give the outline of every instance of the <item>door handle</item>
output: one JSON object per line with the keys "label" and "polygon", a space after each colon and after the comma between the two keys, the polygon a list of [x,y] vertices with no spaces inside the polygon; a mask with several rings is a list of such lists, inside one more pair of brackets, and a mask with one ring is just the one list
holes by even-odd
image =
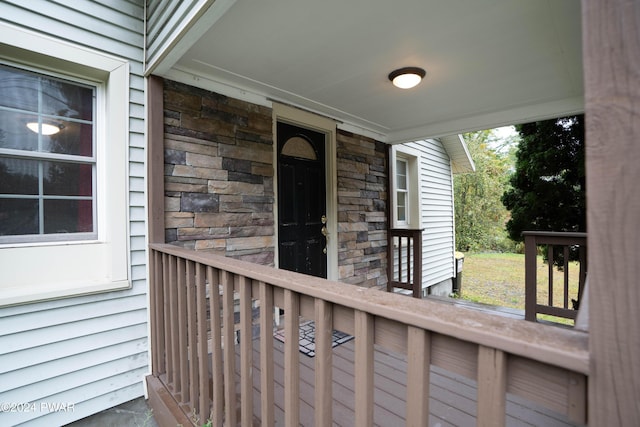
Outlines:
{"label": "door handle", "polygon": [[327,254],[327,250],[328,244],[327,245],[328,238],[328,234],[329,234],[326,226],[327,220],[327,219],[326,215],[322,215],[321,218],[321,222],[323,225],[321,229],[322,234],[325,238],[325,246],[323,249],[323,254]]}

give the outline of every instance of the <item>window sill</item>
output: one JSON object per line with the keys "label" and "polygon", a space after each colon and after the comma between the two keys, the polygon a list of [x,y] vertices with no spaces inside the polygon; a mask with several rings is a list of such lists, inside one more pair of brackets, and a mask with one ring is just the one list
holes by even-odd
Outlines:
{"label": "window sill", "polygon": [[118,281],[111,281],[94,283],[85,281],[60,284],[50,284],[38,286],[31,286],[27,288],[18,287],[8,288],[3,288],[0,297],[0,307],[34,303],[78,296],[130,289],[131,285],[130,280],[120,280]]}

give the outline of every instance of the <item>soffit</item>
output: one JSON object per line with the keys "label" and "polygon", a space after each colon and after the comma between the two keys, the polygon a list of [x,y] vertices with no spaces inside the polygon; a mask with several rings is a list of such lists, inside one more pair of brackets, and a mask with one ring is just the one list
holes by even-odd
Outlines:
{"label": "soffit", "polygon": [[[579,0],[438,0],[364,1],[236,0],[216,22],[191,41],[183,52],[173,53],[178,59],[161,67],[169,78],[179,78],[197,86],[216,87],[296,106],[334,118],[344,126],[364,129],[385,142],[395,143],[500,126],[579,112],[583,110],[580,8]],[[403,66],[420,66],[427,71],[426,79],[413,90],[401,90],[392,86],[386,77],[390,71]]]}

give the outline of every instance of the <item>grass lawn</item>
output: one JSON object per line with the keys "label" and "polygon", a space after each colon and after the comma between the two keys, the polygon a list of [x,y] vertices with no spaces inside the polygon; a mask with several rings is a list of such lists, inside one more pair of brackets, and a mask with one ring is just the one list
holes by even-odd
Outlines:
{"label": "grass lawn", "polygon": [[[462,281],[462,299],[487,304],[520,309],[524,309],[525,301],[525,262],[523,254],[498,253],[465,253]],[[538,257],[538,268],[537,272],[538,284],[537,301],[542,304],[548,302],[548,265],[543,263],[542,257]],[[554,269],[554,291],[553,300],[554,306],[562,306],[564,299],[563,294],[564,272]],[[578,263],[572,262],[569,266],[569,307],[571,307],[571,298],[577,299],[578,285]],[[574,321],[568,321],[571,325]]]}

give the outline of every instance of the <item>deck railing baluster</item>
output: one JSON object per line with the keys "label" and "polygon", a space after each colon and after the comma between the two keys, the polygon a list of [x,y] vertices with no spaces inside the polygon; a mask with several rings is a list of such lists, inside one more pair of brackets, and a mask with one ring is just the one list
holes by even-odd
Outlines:
{"label": "deck railing baluster", "polygon": [[569,251],[569,246],[567,245],[563,247],[563,270],[564,276],[563,307],[567,310],[569,307]]}
{"label": "deck railing baluster", "polygon": [[430,333],[420,328],[409,326],[407,329],[407,386],[406,390],[407,414],[407,425],[427,427],[429,419],[430,377],[431,353],[431,338]]}
{"label": "deck railing baluster", "polygon": [[186,292],[187,314],[187,330],[188,352],[186,356],[186,360],[188,367],[188,381],[189,399],[185,399],[185,403],[189,402],[191,406],[194,417],[199,418],[198,397],[198,379],[199,375],[198,370],[197,335],[196,322],[196,304],[195,281],[195,266],[193,261],[186,261]]}
{"label": "deck railing baluster", "polygon": [[333,363],[331,339],[332,341],[333,321],[333,316],[331,304],[321,299],[314,300],[316,333],[315,338],[315,394],[314,398],[315,406],[315,425],[320,427],[324,426],[327,427],[332,425],[332,404],[333,400],[332,393],[333,376],[332,369]]}
{"label": "deck railing baluster", "polygon": [[412,291],[413,298],[422,298],[422,230],[406,229],[390,229],[388,232],[388,256],[389,260],[387,270],[388,278],[387,291],[393,292],[395,288],[407,289]]}
{"label": "deck railing baluster", "polygon": [[[421,302],[288,272],[276,272],[266,267],[219,258],[165,245],[151,245],[152,311],[152,339],[164,343],[166,373],[154,369],[154,376],[164,388],[164,397],[154,393],[153,402],[163,401],[176,414],[177,423],[200,425],[210,419],[213,425],[252,425],[256,416],[265,425],[297,426],[308,420],[319,426],[334,424],[333,416],[344,416],[344,407],[334,413],[335,403],[331,336],[334,328],[355,336],[353,358],[354,392],[353,419],[356,425],[368,426],[374,424],[374,395],[377,351],[386,348],[406,355],[406,373],[405,420],[407,425],[426,426],[430,416],[431,367],[446,369],[477,381],[477,425],[499,425],[506,423],[506,392],[513,393],[565,414],[578,423],[586,421],[586,396],[588,365],[588,345],[581,333],[559,328],[537,331],[541,326],[528,323],[512,324],[486,314],[469,312],[450,314],[437,303],[428,301]],[[314,401],[304,400],[305,409],[314,404],[315,421],[305,412],[301,413],[301,383],[307,389],[309,376],[302,374],[299,341],[300,317],[315,320]],[[283,375],[284,401],[276,404],[273,324],[275,303],[285,309],[284,368],[279,375]],[[260,308],[260,346],[253,344],[253,306]],[[259,351],[260,386],[252,380],[254,351]],[[152,348],[154,362],[162,366],[161,346]],[[239,344],[236,339],[235,312],[240,314]],[[253,394],[259,390],[261,411],[254,407]],[[414,241],[401,243],[415,256]],[[458,318],[463,314],[468,321],[461,325]],[[236,357],[241,359],[236,370]]]}
{"label": "deck railing baluster", "polygon": [[210,411],[209,404],[210,400],[209,391],[209,366],[207,324],[206,269],[204,265],[200,263],[196,263],[195,271],[196,283],[196,294],[197,337],[198,376],[197,383],[199,400],[196,412],[202,422],[209,419]]}
{"label": "deck railing baluster", "polygon": [[251,280],[244,276],[240,276],[238,279],[240,302],[240,366],[241,404],[241,425],[245,427],[252,427],[253,415],[253,383],[252,368],[253,364],[252,355],[253,351],[252,344],[252,311]]}
{"label": "deck railing baluster", "polygon": [[259,282],[260,311],[260,349],[261,391],[260,395],[261,399],[261,416],[262,424],[268,426],[273,426],[275,422],[274,409],[274,375],[273,371],[274,357],[274,348],[273,329],[274,319],[273,308],[274,304],[273,295],[273,287],[263,282]]}
{"label": "deck railing baluster", "polygon": [[553,290],[554,286],[554,281],[553,268],[555,260],[554,255],[554,249],[553,245],[549,245],[547,250],[548,258],[548,305],[553,307],[553,298],[554,294]]}
{"label": "deck railing baluster", "polygon": [[507,377],[507,359],[504,352],[493,348],[490,348],[480,345],[478,349],[477,409],[477,425],[483,427],[501,427],[505,425],[506,421],[506,399]]}
{"label": "deck railing baluster", "polygon": [[356,403],[355,414],[355,425],[363,427],[373,425],[373,402],[374,380],[374,324],[373,317],[368,313],[359,310],[355,312],[355,335],[356,339],[355,348],[355,399]]}
{"label": "deck railing baluster", "polygon": [[[569,278],[571,247],[578,247],[578,260],[579,264],[578,285],[576,296],[578,303],[582,295],[587,273],[587,260],[586,256],[587,246],[587,233],[528,232],[523,233],[525,240],[525,320],[536,321],[538,314],[543,314],[570,319],[575,319],[577,315],[577,309],[569,306],[570,295]],[[548,295],[547,304],[537,304],[537,279],[536,275],[537,265],[537,254],[538,246],[547,245]],[[554,266],[562,261],[563,275],[563,291],[562,306],[554,306]],[[556,247],[562,247],[562,253],[556,257]]]}
{"label": "deck railing baluster", "polygon": [[170,311],[170,315],[168,325],[168,329],[170,330],[171,368],[169,372],[168,379],[169,383],[173,386],[176,392],[179,392],[180,383],[179,382],[179,357],[180,345],[178,335],[178,293],[177,266],[178,258],[172,255],[169,260],[169,277]]}
{"label": "deck railing baluster", "polygon": [[189,393],[189,386],[188,381],[189,379],[187,353],[188,349],[187,328],[187,321],[188,315],[187,311],[186,290],[186,260],[183,258],[177,258],[177,302],[178,306],[177,313],[178,343],[178,369],[179,381],[176,381],[177,389],[180,393],[180,403],[184,404],[188,403],[190,398]]}
{"label": "deck railing baluster", "polygon": [[210,330],[211,352],[212,399],[211,418],[213,425],[218,426],[222,425],[224,417],[224,379],[222,348],[222,330],[220,290],[222,272],[212,267],[208,266],[206,271],[209,293]]}
{"label": "deck railing baluster", "polygon": [[287,289],[284,292],[285,327],[285,369],[284,388],[285,398],[285,426],[292,427],[298,427],[300,423],[299,412],[299,393],[300,389],[299,354],[299,323],[300,305],[299,294]]}
{"label": "deck railing baluster", "polygon": [[221,271],[221,282],[223,289],[222,293],[223,305],[223,351],[224,385],[224,399],[225,405],[224,409],[225,419],[225,425],[229,427],[236,427],[236,401],[235,378],[235,353],[234,308],[234,283],[235,275],[225,271]]}

